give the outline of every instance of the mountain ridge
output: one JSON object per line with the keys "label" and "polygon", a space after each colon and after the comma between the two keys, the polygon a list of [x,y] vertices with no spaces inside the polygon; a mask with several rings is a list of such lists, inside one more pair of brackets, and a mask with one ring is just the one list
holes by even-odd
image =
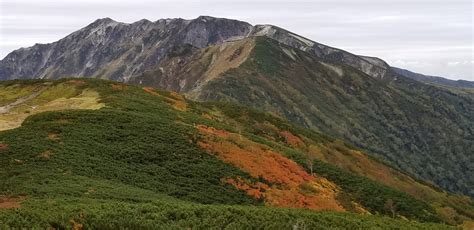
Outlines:
{"label": "mountain ridge", "polygon": [[[115,27],[131,27],[132,34],[127,35],[139,40],[134,43],[143,47],[134,47],[141,52],[131,52],[139,56],[145,47],[154,49],[147,41],[146,33],[140,35],[140,29],[155,37],[156,26],[170,24],[185,28],[192,27],[187,31],[180,31],[174,31],[176,36],[171,35],[171,40],[176,39],[175,44],[190,44],[198,48],[251,36],[266,36],[296,48],[312,53],[317,56],[340,60],[360,69],[367,74],[374,77],[383,78],[386,74],[388,67],[386,63],[376,65],[354,54],[309,40],[293,33],[272,25],[257,25],[253,26],[248,23],[236,20],[206,16],[201,16],[192,20],[180,19],[160,19],[154,22],[144,19],[131,23],[117,22],[110,18],[97,19],[96,21],[56,42],[45,44],[38,44],[32,47],[16,50],[0,61],[0,79],[4,80],[18,78],[48,78],[60,76],[99,77],[103,77],[105,67],[101,70],[102,72],[87,70],[97,59],[102,60],[103,56],[98,56],[93,59],[82,57],[90,55],[89,46],[105,46],[108,38],[102,35],[107,34],[106,27],[112,34]],[[75,40],[76,44],[84,43],[83,39],[89,39],[89,43],[84,44],[67,55],[77,57],[73,59],[69,58],[68,62],[77,63],[83,63],[88,67],[75,70],[54,72],[54,69],[67,64],[60,60],[56,60],[50,56],[53,52],[53,56],[60,55],[62,51],[56,52],[56,49],[65,49],[56,44],[77,38],[82,40]],[[124,81],[128,80],[132,76],[142,73],[146,68],[131,70],[126,69],[118,72],[105,72],[107,78]],[[170,48],[165,46],[153,52],[151,59],[145,55],[144,60],[146,66],[153,65],[163,57],[157,53],[164,53]],[[40,62],[32,66],[27,65],[18,70],[15,64],[19,59],[29,59],[22,62]],[[101,65],[106,65],[117,68],[123,68],[124,64],[113,63],[113,59],[106,62],[101,62]],[[122,58],[127,58],[124,51],[119,50],[117,54]],[[225,31],[222,35],[214,31]],[[32,55],[24,52],[25,51],[33,51]],[[124,45],[117,44],[113,47],[119,47]],[[25,71],[26,67],[30,67],[30,71]],[[169,31],[174,28],[163,28]],[[218,25],[218,29],[212,27]],[[99,50],[93,48],[96,52]],[[116,39],[124,39],[119,37]]]}
{"label": "mountain ridge", "polygon": [[434,84],[448,86],[462,88],[474,88],[474,81],[470,81],[459,79],[461,80],[453,80],[446,78],[438,76],[432,76],[418,73],[408,70],[400,68],[394,67],[392,67],[393,70],[399,74],[412,79],[415,80],[426,83],[430,84]]}

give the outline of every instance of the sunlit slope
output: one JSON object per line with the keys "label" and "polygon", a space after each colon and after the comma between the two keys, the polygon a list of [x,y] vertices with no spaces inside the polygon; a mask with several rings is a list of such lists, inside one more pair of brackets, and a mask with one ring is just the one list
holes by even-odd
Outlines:
{"label": "sunlit slope", "polygon": [[81,80],[71,80],[57,84],[51,84],[51,82],[33,82],[30,84],[26,84],[15,81],[0,85],[0,131],[15,128],[21,125],[24,119],[29,116],[38,113],[49,111],[73,109],[98,109],[105,106],[98,102],[99,94],[95,91],[81,87],[86,83]]}

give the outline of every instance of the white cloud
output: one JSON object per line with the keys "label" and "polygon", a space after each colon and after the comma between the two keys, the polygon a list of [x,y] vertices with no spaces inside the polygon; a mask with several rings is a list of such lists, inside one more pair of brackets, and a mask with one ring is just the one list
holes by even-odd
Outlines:
{"label": "white cloud", "polygon": [[[473,36],[472,4],[470,0],[453,0],[449,1],[433,0],[262,0],[144,0],[138,1],[114,0],[0,0],[0,59],[13,50],[24,46],[55,41],[99,18],[110,17],[118,21],[131,22],[144,18],[155,20],[162,18],[194,18],[200,15],[207,15],[245,20],[253,24],[274,24],[324,44],[346,49],[355,53],[379,57],[394,65],[398,64],[409,67],[414,71],[444,76],[456,76],[473,80]],[[456,65],[448,65],[448,62],[462,62]],[[464,59],[471,62],[464,65]]]}

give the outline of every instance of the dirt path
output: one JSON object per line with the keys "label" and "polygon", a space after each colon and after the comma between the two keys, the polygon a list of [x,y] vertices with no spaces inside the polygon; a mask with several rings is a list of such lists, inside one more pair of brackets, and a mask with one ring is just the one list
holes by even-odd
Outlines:
{"label": "dirt path", "polygon": [[8,113],[12,108],[36,97],[40,94],[47,89],[47,87],[43,87],[27,96],[19,98],[14,102],[11,103],[4,106],[0,106],[0,114]]}

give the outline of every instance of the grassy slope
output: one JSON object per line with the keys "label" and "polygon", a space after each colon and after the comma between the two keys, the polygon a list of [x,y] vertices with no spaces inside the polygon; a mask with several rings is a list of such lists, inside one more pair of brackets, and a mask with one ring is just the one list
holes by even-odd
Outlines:
{"label": "grassy slope", "polygon": [[256,46],[248,61],[238,68],[230,70],[204,87],[196,99],[205,101],[216,100],[236,102],[282,116],[294,122],[345,140],[357,146],[369,151],[386,160],[396,167],[425,180],[431,181],[447,190],[469,194],[474,183],[472,173],[474,158],[470,153],[474,151],[474,101],[471,97],[403,78],[389,82],[371,78],[352,68],[336,63],[322,63],[317,59],[300,51],[294,50],[292,56],[287,55],[291,49],[268,39],[257,38]]}
{"label": "grassy slope", "polygon": [[[249,133],[256,142],[264,143],[278,150],[302,165],[308,168],[308,158],[314,159],[314,171],[335,182],[345,190],[350,192],[355,199],[368,208],[373,207],[372,211],[389,214],[380,202],[383,202],[394,197],[393,189],[405,192],[418,199],[429,203],[443,220],[453,224],[474,218],[474,204],[470,198],[464,196],[449,194],[422,182],[414,180],[406,175],[389,167],[383,163],[338,140],[304,129],[295,127],[279,118],[243,107],[236,106],[232,104],[210,102],[203,104],[217,109],[225,114],[225,120],[239,129]],[[302,139],[303,143],[297,146],[293,146],[286,143],[279,134],[279,130],[288,130]],[[406,202],[405,207],[412,210],[414,205]],[[398,192],[395,196],[405,196]],[[403,203],[407,200],[403,199],[399,201]],[[277,139],[277,143],[271,141]],[[379,183],[386,185],[381,187]]]}
{"label": "grassy slope", "polygon": [[[166,92],[158,92],[161,96],[145,93],[142,89],[98,80],[87,80],[85,85],[79,86],[89,88],[99,92],[106,107],[98,110],[72,110],[56,112],[46,112],[29,117],[20,128],[0,132],[0,189],[3,199],[24,199],[19,210],[0,210],[0,223],[17,226],[70,226],[78,223],[90,227],[113,228],[117,226],[148,227],[166,224],[172,227],[241,226],[286,226],[298,224],[307,226],[336,227],[358,226],[363,229],[369,226],[392,227],[399,226],[432,228],[445,226],[425,225],[399,220],[368,216],[356,216],[351,214],[317,213],[311,211],[264,208],[253,208],[245,206],[222,206],[226,204],[249,204],[260,205],[262,201],[257,200],[221,180],[227,177],[239,177],[255,183],[260,181],[241,169],[226,163],[207,153],[194,142],[200,135],[194,125],[203,124],[237,133],[235,122],[247,128],[249,124],[232,116],[239,107],[231,107],[218,111],[213,104],[202,105],[189,102],[188,112],[180,111],[184,107],[175,105],[180,98]],[[411,201],[414,208],[410,210],[397,209],[397,214],[411,218],[425,221],[436,220],[433,210],[424,203],[395,190],[380,185],[372,181],[369,188],[383,188],[378,196],[385,202],[389,196],[398,204]],[[285,139],[274,139],[255,135],[255,129],[243,132],[248,138],[285,153],[297,161],[305,151],[290,147]],[[341,186],[348,199],[363,203],[372,198],[353,190],[359,185]],[[259,114],[257,121],[275,123],[281,130],[292,131],[292,126],[275,117]],[[330,139],[315,133],[297,129],[294,133],[307,136],[312,142],[327,143]],[[366,205],[374,213],[387,214],[383,207]],[[336,168],[335,175],[343,172]],[[31,81],[17,83],[29,85]],[[229,218],[234,218],[233,222],[225,222]],[[66,80],[54,82],[61,85]],[[200,204],[214,204],[207,207]],[[143,219],[126,218],[132,216]]]}

